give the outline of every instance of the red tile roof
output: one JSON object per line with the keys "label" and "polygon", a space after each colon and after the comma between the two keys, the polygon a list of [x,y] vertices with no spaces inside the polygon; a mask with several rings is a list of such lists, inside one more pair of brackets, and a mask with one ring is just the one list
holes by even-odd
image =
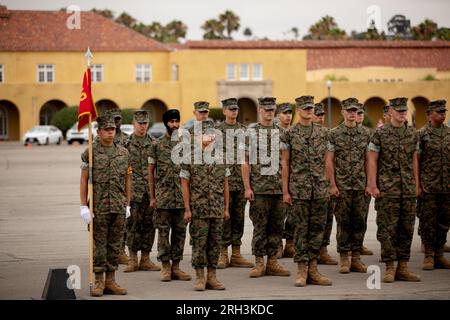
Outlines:
{"label": "red tile roof", "polygon": [[348,40],[344,41],[272,41],[268,40],[260,41],[205,40],[203,41],[188,41],[185,45],[186,49],[291,49],[307,49],[307,69],[312,70],[330,68],[358,68],[366,66],[386,66],[402,68],[436,68],[439,70],[450,70],[450,41],[352,41]]}
{"label": "red tile roof", "polygon": [[70,15],[64,11],[35,11],[7,10],[5,6],[0,6],[0,51],[85,51],[89,45],[93,52],[106,51],[170,51],[165,45],[144,36],[126,27],[93,12],[80,12],[81,29],[67,29],[66,22]]}

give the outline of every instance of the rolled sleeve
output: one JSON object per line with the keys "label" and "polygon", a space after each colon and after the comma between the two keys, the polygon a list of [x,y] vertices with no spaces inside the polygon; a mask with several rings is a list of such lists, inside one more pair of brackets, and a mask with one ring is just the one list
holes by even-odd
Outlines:
{"label": "rolled sleeve", "polygon": [[86,162],[82,162],[80,166],[81,169],[84,170],[88,170],[89,168],[89,164]]}
{"label": "rolled sleeve", "polygon": [[156,164],[156,160],[151,156],[149,156],[148,159],[148,164],[156,165],[154,164]]}
{"label": "rolled sleeve", "polygon": [[368,146],[368,151],[373,151],[379,153],[380,151],[380,147],[375,144],[372,142],[370,142]]}
{"label": "rolled sleeve", "polygon": [[330,152],[335,152],[335,146],[332,142],[328,141],[327,144],[327,150]]}
{"label": "rolled sleeve", "polygon": [[226,167],[225,172],[225,177],[227,177],[231,176],[231,173],[228,167],[227,169]]}

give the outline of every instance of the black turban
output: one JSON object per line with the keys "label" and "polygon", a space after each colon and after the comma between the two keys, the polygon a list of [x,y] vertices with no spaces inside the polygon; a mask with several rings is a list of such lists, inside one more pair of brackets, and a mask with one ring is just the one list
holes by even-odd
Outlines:
{"label": "black turban", "polygon": [[178,110],[176,109],[171,109],[164,112],[162,119],[165,126],[167,127],[167,123],[171,120],[175,119],[179,121],[180,119],[180,114]]}

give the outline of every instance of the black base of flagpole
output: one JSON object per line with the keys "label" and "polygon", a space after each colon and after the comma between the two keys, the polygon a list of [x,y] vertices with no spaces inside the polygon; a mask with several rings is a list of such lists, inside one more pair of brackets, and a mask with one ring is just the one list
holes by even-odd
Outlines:
{"label": "black base of flagpole", "polygon": [[68,287],[69,279],[69,275],[66,269],[61,268],[57,269],[50,268],[48,274],[46,282],[43,291],[41,299],[44,300],[72,300],[77,298],[73,289]]}

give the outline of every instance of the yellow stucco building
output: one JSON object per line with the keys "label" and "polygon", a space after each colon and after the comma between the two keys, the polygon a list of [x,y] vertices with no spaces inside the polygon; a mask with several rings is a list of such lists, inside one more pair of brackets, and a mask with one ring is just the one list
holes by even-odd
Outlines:
{"label": "yellow stucco building", "polygon": [[[340,120],[339,100],[354,96],[366,104],[367,114],[374,126],[381,116],[382,108],[391,97],[405,96],[409,98],[409,119],[417,128],[426,123],[424,110],[430,100],[443,99],[450,101],[450,42],[437,42],[405,41],[399,42],[359,41],[190,41],[181,45],[165,45],[145,37],[108,19],[90,12],[81,12],[79,28],[71,29],[67,26],[68,14],[62,11],[28,11],[10,10],[0,6],[0,140],[17,140],[34,125],[49,123],[53,114],[61,108],[78,105],[83,73],[86,66],[84,53],[89,45],[92,52],[93,95],[100,112],[106,108],[144,108],[150,110],[156,123],[161,121],[162,112],[169,108],[179,108],[183,122],[192,118],[193,102],[205,99],[217,108],[223,98],[238,97],[240,108],[240,121],[248,123],[257,121],[256,105],[258,96],[277,96],[277,102],[293,102],[297,96],[308,94],[315,96],[315,100],[331,104],[332,124],[336,125]],[[328,89],[326,79],[334,80]]]}

